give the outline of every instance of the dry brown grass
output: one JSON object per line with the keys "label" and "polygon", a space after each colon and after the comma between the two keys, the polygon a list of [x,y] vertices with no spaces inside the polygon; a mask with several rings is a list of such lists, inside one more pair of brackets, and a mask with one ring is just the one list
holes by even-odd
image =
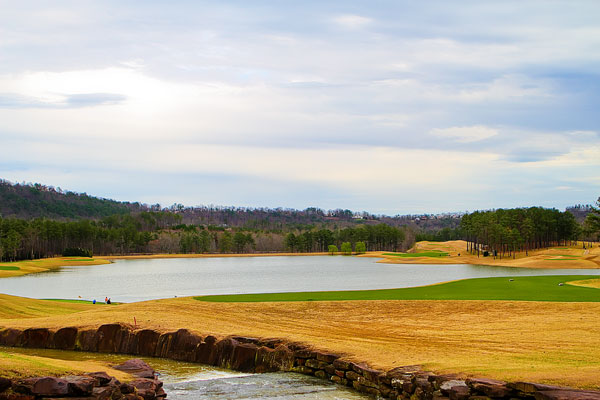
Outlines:
{"label": "dry brown grass", "polygon": [[103,323],[116,322],[132,324],[135,316],[140,328],[152,328],[164,331],[187,328],[202,334],[235,335],[284,338],[309,344],[321,349],[342,353],[353,360],[369,362],[372,366],[385,369],[401,365],[422,364],[425,368],[443,372],[462,372],[472,375],[512,380],[526,380],[589,388],[600,388],[600,304],[586,303],[452,301],[374,301],[263,303],[204,303],[188,297],[120,305],[65,315],[28,319],[0,320],[0,326],[31,327],[97,326]]}
{"label": "dry brown grass", "polygon": [[39,300],[12,296],[0,294],[0,319],[27,318],[33,318],[54,315],[61,315],[88,310],[93,307],[96,309],[99,307],[90,304],[80,303],[75,303],[59,302],[47,300]]}
{"label": "dry brown grass", "polygon": [[112,368],[105,362],[91,360],[85,361],[70,361],[43,357],[13,353],[9,351],[0,351],[0,371],[2,371],[2,376],[11,379],[15,379],[38,376],[55,376],[76,375],[90,372],[103,371],[112,376],[122,381],[128,381],[132,379],[132,376],[124,372]]}
{"label": "dry brown grass", "polygon": [[593,288],[600,288],[600,279],[586,279],[588,280],[583,280],[567,282],[566,283],[570,285],[577,286]]}
{"label": "dry brown grass", "polygon": [[6,270],[0,270],[0,278],[25,275],[31,273],[46,272],[53,269],[57,269],[63,266],[101,265],[110,263],[109,260],[101,258],[95,258],[83,261],[84,257],[53,257],[55,258],[50,258],[34,260],[29,260],[13,262],[4,262],[0,263],[1,266],[15,266],[21,269],[12,271]]}
{"label": "dry brown grass", "polygon": [[502,259],[490,257],[479,257],[467,253],[467,245],[465,241],[458,240],[443,242],[430,242],[426,241],[418,242],[413,249],[416,252],[439,250],[449,253],[449,257],[402,257],[386,256],[381,252],[373,252],[365,255],[371,257],[383,257],[379,262],[401,264],[409,263],[414,264],[466,264],[529,268],[552,269],[556,268],[567,269],[583,269],[600,268],[600,243],[595,243],[593,248],[584,250],[581,243],[566,249],[562,248],[554,248],[530,251],[528,256],[524,253],[518,253],[515,258],[507,257]]}
{"label": "dry brown grass", "polygon": [[330,255],[326,252],[304,253],[299,253],[279,252],[277,253],[252,253],[230,254],[147,254],[141,255],[119,256],[103,256],[101,257],[107,260],[120,259],[153,259],[176,258],[217,258],[240,257],[265,257],[288,256],[317,256]]}

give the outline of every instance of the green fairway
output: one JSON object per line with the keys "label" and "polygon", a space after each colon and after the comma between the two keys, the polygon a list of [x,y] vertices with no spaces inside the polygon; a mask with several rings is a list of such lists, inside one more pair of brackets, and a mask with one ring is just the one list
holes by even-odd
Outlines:
{"label": "green fairway", "polygon": [[[42,299],[44,300],[55,301],[59,302],[72,303],[78,303],[93,304],[93,301],[86,300],[70,299]],[[98,301],[97,300],[96,305],[104,305],[106,304],[102,301]],[[119,304],[117,303],[110,303],[113,304]]]}
{"label": "green fairway", "polygon": [[558,284],[571,281],[598,278],[598,275],[569,275],[567,276],[543,276],[521,277],[478,278],[455,281],[436,285],[408,288],[373,290],[348,291],[306,292],[259,294],[223,295],[194,297],[195,300],[217,302],[265,302],[288,301],[325,301],[358,300],[488,300],[533,301],[584,302],[600,302],[600,289],[590,288]]}
{"label": "green fairway", "polygon": [[421,257],[446,257],[449,255],[447,252],[443,252],[438,250],[432,250],[430,251],[421,252],[415,253],[383,253],[383,255],[390,256],[410,258]]}
{"label": "green fairway", "polygon": [[20,270],[20,267],[14,266],[0,265],[0,270],[4,270],[11,271]]}

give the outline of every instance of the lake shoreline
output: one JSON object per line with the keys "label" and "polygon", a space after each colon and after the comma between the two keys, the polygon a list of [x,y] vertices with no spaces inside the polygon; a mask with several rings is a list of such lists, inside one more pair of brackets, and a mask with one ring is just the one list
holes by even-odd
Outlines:
{"label": "lake shoreline", "polygon": [[[529,256],[518,252],[515,258],[510,257],[498,258],[478,256],[467,252],[465,241],[458,240],[443,242],[418,242],[409,252],[417,253],[421,251],[440,251],[448,255],[435,257],[421,256],[409,257],[408,253],[401,257],[394,256],[392,252],[382,251],[370,251],[363,254],[351,254],[356,257],[380,258],[376,263],[389,264],[418,264],[429,265],[460,264],[499,267],[542,269],[600,269],[600,244],[596,244],[592,249],[584,249],[580,246],[558,249],[549,248],[529,252]],[[276,252],[274,253],[230,253],[226,254],[216,253],[190,254],[176,253],[121,255],[106,255],[94,257],[90,260],[82,260],[82,257],[61,257],[0,263],[0,267],[19,266],[18,270],[0,270],[0,278],[24,275],[57,269],[63,266],[94,265],[110,264],[116,260],[157,259],[216,258],[292,257],[323,256],[343,256],[352,257],[339,252],[333,255],[328,252],[301,253],[297,252]],[[566,251],[570,255],[563,255]]]}

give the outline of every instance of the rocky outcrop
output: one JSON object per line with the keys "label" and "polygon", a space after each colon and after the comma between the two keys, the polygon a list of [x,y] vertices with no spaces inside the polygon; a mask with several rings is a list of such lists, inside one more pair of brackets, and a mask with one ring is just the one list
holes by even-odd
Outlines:
{"label": "rocky outcrop", "polygon": [[152,371],[152,379],[144,378],[139,378],[129,383],[123,383],[103,372],[90,373],[82,376],[52,377],[37,377],[14,381],[4,378],[0,378],[0,400],[34,400],[46,398],[53,398],[62,399],[66,398],[82,400],[84,399],[95,400],[161,400],[167,397],[162,387],[162,382],[154,378],[153,370],[147,364],[140,360],[130,360],[126,366],[135,366],[139,369],[146,371]]}
{"label": "rocky outcrop", "polygon": [[[383,371],[370,368],[366,365],[345,360],[340,355],[317,351],[299,343],[288,343],[279,339],[261,339],[238,336],[228,337],[220,340],[213,336],[201,336],[184,329],[173,332],[161,333],[150,329],[134,330],[122,324],[107,324],[94,329],[63,328],[57,331],[45,329],[29,329],[22,331],[15,329],[0,330],[0,345],[119,353],[161,357],[222,367],[245,372],[256,372],[291,371],[314,376],[334,382],[380,398],[411,400],[506,400],[512,399],[534,400],[600,400],[600,392],[584,391],[526,382],[514,382],[510,383],[488,379],[465,379],[456,375],[440,375],[424,371],[417,366],[409,366]],[[96,382],[91,396],[100,399],[112,397],[116,392],[128,399],[143,398],[148,400],[165,396],[160,383],[154,379],[154,371],[141,360],[131,360],[116,368],[136,374],[140,378],[128,385],[117,385],[118,391],[112,387],[110,377],[89,374]],[[55,392],[54,396],[62,396],[65,389],[70,396],[76,392],[87,393],[86,380],[79,380],[77,384],[66,379],[66,384],[59,381],[39,382],[39,386]],[[32,396],[32,391],[23,390],[12,395]],[[30,382],[22,388],[33,387]],[[20,400],[16,396],[10,400]],[[0,400],[9,398],[0,396]]]}

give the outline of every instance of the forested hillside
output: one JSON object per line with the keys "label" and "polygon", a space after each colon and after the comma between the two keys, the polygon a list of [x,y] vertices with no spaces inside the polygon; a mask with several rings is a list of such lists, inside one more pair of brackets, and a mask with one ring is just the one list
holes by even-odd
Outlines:
{"label": "forested hillside", "polygon": [[121,202],[91,196],[84,193],[78,193],[37,183],[33,184],[15,184],[0,179],[0,217],[15,217],[24,219],[45,218],[63,220],[90,219],[97,220],[110,215],[136,214],[143,211],[167,211],[181,216],[181,222],[190,225],[210,225],[235,228],[291,231],[301,229],[310,229],[317,226],[332,229],[365,225],[375,225],[383,223],[394,227],[410,227],[416,231],[437,231],[443,228],[456,229],[460,224],[460,214],[433,215],[429,214],[385,216],[362,212],[354,212],[346,209],[324,210],[312,207],[302,210],[286,208],[265,208],[210,206],[198,206],[186,207],[180,204],[174,204],[168,207],[162,207],[158,204],[151,205],[138,203]]}
{"label": "forested hillside", "polygon": [[15,217],[27,219],[42,217],[56,219],[99,218],[116,214],[127,214],[143,210],[147,208],[138,203],[128,203],[94,197],[83,193],[77,193],[39,184],[13,184],[4,180],[0,180],[0,217]]}
{"label": "forested hillside", "polygon": [[[0,180],[0,261],[56,256],[77,247],[97,255],[115,255],[145,253],[233,253],[256,252],[327,252],[331,246],[347,249],[398,251],[410,248],[416,240],[441,241],[459,239],[467,240],[471,251],[489,250],[500,256],[561,243],[579,238],[593,238],[599,234],[598,221],[588,217],[586,225],[580,225],[571,212],[540,208],[483,211],[467,214],[385,216],[353,212],[341,209],[326,211],[316,208],[309,208],[305,210],[206,206],[188,207],[178,204],[165,208],[155,205],[119,202],[61,190],[39,184],[14,184]],[[598,212],[591,205],[577,208],[586,214]]]}

